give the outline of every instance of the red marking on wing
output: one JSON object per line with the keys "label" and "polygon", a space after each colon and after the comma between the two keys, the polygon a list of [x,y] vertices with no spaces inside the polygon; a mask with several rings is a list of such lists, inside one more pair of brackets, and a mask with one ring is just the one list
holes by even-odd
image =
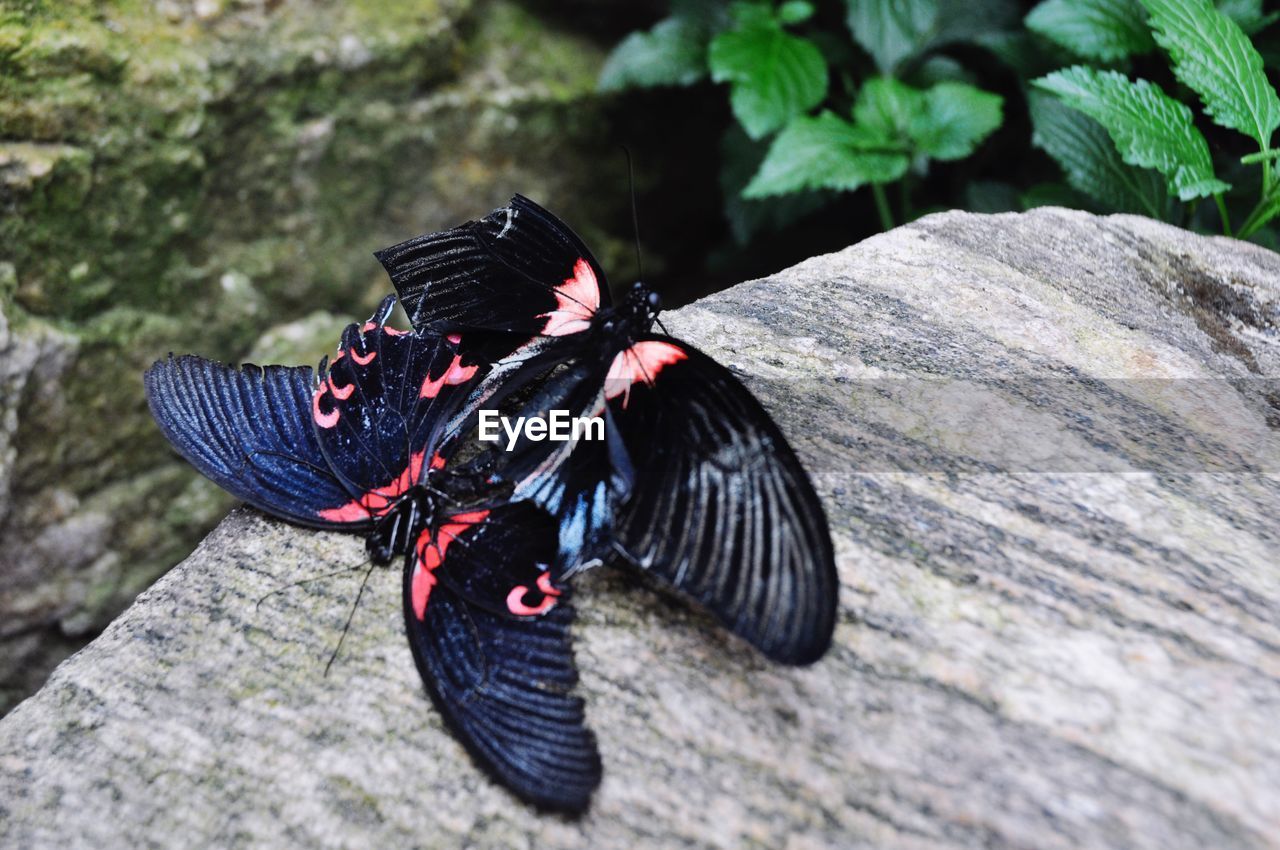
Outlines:
{"label": "red marking on wing", "polygon": [[463,367],[461,363],[461,355],[455,355],[448,368],[439,378],[431,379],[429,375],[424,379],[420,393],[420,398],[435,398],[445,385],[459,385],[465,383],[473,377],[478,369],[478,365]]}
{"label": "red marking on wing", "polygon": [[375,322],[371,320],[365,322],[361,329],[361,333],[367,333],[371,331],[378,330],[383,331],[392,336],[398,336],[407,335],[410,331],[401,330],[385,325],[379,325]]}
{"label": "red marking on wing", "polygon": [[361,355],[352,350],[351,355],[352,359],[358,364],[362,366],[366,366],[374,360],[377,354],[376,350],[368,352],[367,354]]}
{"label": "red marking on wing", "polygon": [[424,461],[425,452],[419,452],[412,455],[408,466],[395,480],[339,507],[319,511],[318,515],[323,519],[334,522],[357,522],[380,516],[389,511],[397,499],[410,489],[419,479]]}
{"label": "red marking on wing", "polygon": [[340,417],[339,411],[336,407],[328,413],[322,413],[320,406],[321,397],[330,389],[328,382],[321,384],[314,393],[312,405],[313,419],[317,425],[323,428],[330,428],[335,427]]}
{"label": "red marking on wing", "polygon": [[589,328],[592,319],[599,308],[599,289],[596,276],[590,264],[582,257],[575,262],[572,275],[554,289],[558,304],[555,309],[538,317],[548,320],[542,331],[543,335],[558,336],[581,332]]}
{"label": "red marking on wing", "polygon": [[334,397],[340,400],[347,400],[355,390],[354,384],[349,384],[343,387],[339,387],[334,383],[331,375],[328,380],[328,385],[331,392]]}
{"label": "red marking on wing", "polygon": [[461,334],[457,333],[453,333],[448,335],[447,335],[446,339],[453,345],[457,345],[461,343],[462,338]]}
{"label": "red marking on wing", "polygon": [[438,452],[433,455],[428,468],[434,470],[443,468],[446,464],[445,460]]}
{"label": "red marking on wing", "polygon": [[549,569],[540,574],[536,581],[537,586],[543,593],[553,597],[557,597],[561,595],[561,591],[552,584]]}
{"label": "red marking on wing", "polygon": [[537,588],[544,594],[544,599],[537,606],[529,606],[524,603],[524,597],[530,591],[526,585],[515,586],[509,593],[506,601],[508,609],[516,616],[535,616],[543,614],[555,605],[561,593],[551,582],[549,569],[541,573],[536,581]]}
{"label": "red marking on wing", "polygon": [[622,407],[627,407],[631,385],[642,381],[651,387],[663,368],[686,359],[688,355],[682,349],[670,343],[654,340],[646,340],[637,343],[614,357],[605,381],[605,394],[608,399],[623,396]]}
{"label": "red marking on wing", "polygon": [[426,606],[432,589],[438,582],[433,573],[444,561],[450,544],[465,530],[485,520],[489,514],[488,509],[452,515],[433,536],[430,530],[422,531],[416,544],[416,558],[411,587],[411,601],[415,615],[420,622],[424,617]]}

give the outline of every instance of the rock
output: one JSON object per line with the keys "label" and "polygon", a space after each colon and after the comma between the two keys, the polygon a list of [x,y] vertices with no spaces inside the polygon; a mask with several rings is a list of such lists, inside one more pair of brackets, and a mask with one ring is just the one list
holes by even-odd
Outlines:
{"label": "rock", "polygon": [[[14,330],[0,351],[0,694],[0,713],[31,691],[55,662],[107,623],[145,586],[179,559],[227,512],[229,500],[196,478],[165,446],[146,411],[140,375],[147,364],[175,349],[240,362],[272,328],[328,312],[349,319],[368,314],[387,284],[370,252],[425,230],[454,224],[507,199],[513,187],[536,195],[587,227],[584,234],[607,251],[614,242],[594,230],[613,207],[625,219],[626,194],[594,192],[621,164],[582,154],[602,137],[593,86],[605,49],[503,0],[321,2],[317,0],[169,0],[146,3],[70,1],[19,5],[0,14],[0,270],[0,313]],[[288,362],[315,362],[310,344],[270,352]]]}
{"label": "rock", "polygon": [[1047,209],[1020,215],[940,214],[665,315],[667,327],[738,370],[779,422],[812,472],[830,517],[842,581],[840,620],[831,654],[807,670],[774,666],[685,606],[611,569],[582,577],[575,639],[590,722],[600,739],[606,775],[591,812],[579,822],[534,814],[479,774],[428,703],[402,637],[399,576],[375,573],[332,673],[323,673],[360,582],[357,572],[290,588],[288,584],[360,563],[358,539],[301,531],[242,508],[0,724],[0,845],[21,847],[193,845],[241,846],[826,847],[1246,848],[1272,846],[1280,824],[1280,745],[1273,731],[1280,697],[1280,584],[1276,570],[1279,255],[1236,241],[1199,237],[1148,220]]}

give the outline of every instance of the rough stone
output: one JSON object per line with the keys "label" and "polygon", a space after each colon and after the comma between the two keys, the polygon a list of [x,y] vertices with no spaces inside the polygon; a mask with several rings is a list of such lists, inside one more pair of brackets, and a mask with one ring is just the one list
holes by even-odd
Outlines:
{"label": "rough stone", "polygon": [[1142,219],[1046,210],[1020,215],[939,214],[663,316],[668,327],[739,371],[778,420],[812,473],[830,516],[842,582],[840,619],[832,653],[808,670],[774,666],[682,604],[610,569],[582,577],[575,639],[590,722],[599,735],[607,774],[591,812],[579,822],[534,814],[479,774],[429,705],[402,637],[399,576],[377,572],[331,674],[322,675],[355,594],[357,574],[287,588],[288,583],[360,563],[359,540],[295,529],[242,508],[0,724],[0,845],[28,847],[245,846],[943,848],[1250,848],[1272,846],[1280,828],[1280,742],[1273,732],[1280,695],[1280,576],[1275,569],[1280,495],[1274,379],[1280,374],[1280,255],[1229,240],[1198,237]]}
{"label": "rough stone", "polygon": [[[580,154],[601,137],[593,85],[604,49],[505,0],[109,0],[6,4],[0,11],[0,311],[8,325],[0,354],[0,713],[31,691],[56,661],[116,616],[140,589],[181,558],[226,512],[230,503],[179,463],[155,432],[142,397],[141,370],[172,349],[238,362],[265,348],[255,341],[275,326],[322,314],[356,316],[375,305],[386,281],[370,252],[416,233],[457,223],[504,201],[516,186],[588,225],[585,234],[607,254],[614,243],[592,230],[608,203],[623,209],[626,197],[601,198],[596,157]],[[287,333],[268,352],[286,362],[313,362],[310,342],[289,350]]]}

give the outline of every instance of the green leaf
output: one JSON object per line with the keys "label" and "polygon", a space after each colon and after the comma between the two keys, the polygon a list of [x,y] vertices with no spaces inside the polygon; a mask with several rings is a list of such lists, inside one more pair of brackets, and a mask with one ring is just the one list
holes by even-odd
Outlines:
{"label": "green leaf", "polygon": [[1280,18],[1280,12],[1263,13],[1262,0],[1218,0],[1216,6],[1219,11],[1234,20],[1244,32],[1251,35],[1264,29]]}
{"label": "green leaf", "polygon": [[785,25],[797,24],[809,19],[815,12],[814,6],[805,0],[789,0],[780,7],[777,14],[778,20]]}
{"label": "green leaf", "polygon": [[1152,50],[1155,45],[1147,27],[1143,8],[1137,0],[1046,0],[1033,9],[1024,20],[1028,28],[1082,57],[1104,62],[1110,62]]}
{"label": "green leaf", "polygon": [[705,77],[708,34],[704,27],[685,17],[668,17],[648,31],[635,32],[626,37],[609,55],[600,74],[598,86],[601,91],[643,87],[690,85]]}
{"label": "green leaf", "polygon": [[954,160],[969,156],[984,139],[1002,124],[1002,97],[960,82],[942,82],[925,92],[923,108],[913,115],[908,132],[918,152],[940,160]]}
{"label": "green leaf", "polygon": [[996,33],[1016,20],[1016,4],[1003,0],[846,0],[846,24],[856,41],[872,56],[880,73],[891,75],[905,62],[943,44],[974,40]]}
{"label": "green leaf", "polygon": [[897,181],[906,171],[910,161],[907,154],[870,130],[853,125],[828,110],[815,118],[800,117],[791,122],[774,141],[759,170],[743,192],[745,198],[757,198],[809,189],[834,189],[850,191],[870,182],[879,183]]}
{"label": "green leaf", "polygon": [[1175,77],[1199,94],[1208,114],[1219,125],[1235,129],[1254,138],[1262,149],[1268,148],[1271,134],[1280,123],[1280,99],[1264,75],[1262,58],[1237,23],[1215,9],[1209,0],[1141,0],[1150,14],[1157,42],[1172,56]]}
{"label": "green leaf", "polygon": [[905,144],[915,153],[943,160],[959,159],[968,156],[984,138],[1000,126],[1002,119],[1002,98],[964,83],[944,81],[923,92],[887,76],[869,79],[858,92],[853,111],[857,125],[881,138]]}
{"label": "green leaf", "polygon": [[847,24],[855,39],[873,58],[880,73],[889,74],[905,59],[923,50],[935,28],[938,15],[938,0],[847,0]]}
{"label": "green leaf", "polygon": [[1123,161],[1104,128],[1088,116],[1049,96],[1033,93],[1029,100],[1030,113],[1034,129],[1031,143],[1047,152],[1062,168],[1068,183],[1072,188],[1092,198],[1107,211],[1137,213],[1156,218],[1166,218],[1168,202],[1164,179],[1154,170],[1137,168]]}
{"label": "green leaf", "polygon": [[812,42],[786,33],[768,8],[747,4],[738,4],[734,6],[735,27],[720,34],[712,41],[709,54],[710,66],[715,82],[731,82],[731,105],[735,116],[751,138],[759,138],[785,125],[790,120],[820,103],[826,95],[828,80],[826,63],[820,51]]}
{"label": "green leaf", "polygon": [[909,130],[916,114],[925,109],[925,98],[924,93],[891,77],[875,77],[866,81],[858,92],[853,109],[853,116],[858,126],[866,128],[883,138],[906,141],[909,137]]}
{"label": "green leaf", "polygon": [[1132,81],[1115,71],[1100,71],[1084,66],[1074,66],[1035,80],[1034,85],[1059,97],[1068,105],[1092,117],[1106,129],[1126,163],[1156,169],[1168,178],[1171,191],[1184,201],[1225,191],[1230,185],[1215,178],[1207,142],[1193,124],[1191,109],[1165,94],[1159,87],[1144,80]]}

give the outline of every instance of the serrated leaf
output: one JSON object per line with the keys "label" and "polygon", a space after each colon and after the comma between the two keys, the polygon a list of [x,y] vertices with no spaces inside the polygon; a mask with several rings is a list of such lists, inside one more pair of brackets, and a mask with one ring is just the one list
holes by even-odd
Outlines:
{"label": "serrated leaf", "polygon": [[918,152],[940,160],[953,160],[969,156],[983,140],[1001,125],[1003,97],[963,83],[955,82],[943,82],[932,87],[925,93],[923,107],[912,116],[908,132]]}
{"label": "serrated leaf", "polygon": [[1024,20],[1028,28],[1082,57],[1105,62],[1110,62],[1150,51],[1155,46],[1146,23],[1144,9],[1137,0],[1046,0],[1035,7]]}
{"label": "serrated leaf", "polygon": [[804,116],[792,121],[774,141],[758,172],[743,192],[744,198],[758,198],[809,189],[833,189],[849,191],[871,182],[879,183],[896,181],[905,173],[909,164],[908,155],[868,129],[856,126],[828,111],[815,118]]}
{"label": "serrated leaf", "polygon": [[916,114],[925,108],[925,93],[891,77],[876,77],[867,80],[858,91],[853,109],[853,116],[858,125],[888,139],[905,140],[909,137],[909,129]]}
{"label": "serrated leaf", "polygon": [[819,49],[812,42],[786,33],[767,8],[739,3],[734,28],[716,36],[710,45],[709,62],[714,81],[731,83],[731,106],[735,116],[751,138],[759,138],[786,125],[788,121],[820,103],[826,95],[828,80],[826,63]]}
{"label": "serrated leaf", "polygon": [[1280,99],[1264,74],[1262,58],[1241,29],[1232,19],[1221,13],[1207,0],[1141,0],[1150,14],[1156,40],[1172,57],[1176,77],[1200,96],[1206,111],[1216,123],[1239,131],[1254,138],[1262,149],[1268,148],[1272,132],[1280,125]]}
{"label": "serrated leaf", "polygon": [[602,91],[642,87],[690,85],[705,77],[708,34],[704,27],[684,17],[669,17],[648,30],[631,33],[611,52],[601,71],[597,87]]}
{"label": "serrated leaf", "polygon": [[1185,201],[1228,190],[1231,186],[1215,178],[1207,142],[1192,122],[1192,110],[1165,94],[1159,87],[1144,80],[1132,81],[1115,71],[1100,71],[1084,66],[1074,66],[1035,80],[1032,85],[1057,95],[1066,104],[1092,117],[1105,128],[1126,163],[1156,169],[1168,179],[1172,191]]}
{"label": "serrated leaf", "polygon": [[872,57],[881,73],[889,74],[905,59],[923,50],[935,31],[939,12],[937,0],[847,0],[847,24],[854,38]]}
{"label": "serrated leaf", "polygon": [[1062,168],[1068,183],[1072,188],[1092,198],[1106,211],[1136,213],[1164,219],[1168,204],[1164,178],[1154,170],[1133,167],[1123,161],[1104,128],[1090,117],[1047,95],[1032,94],[1029,101],[1033,130],[1032,143],[1048,153]]}
{"label": "serrated leaf", "polygon": [[972,40],[991,35],[1014,23],[1018,14],[1017,4],[1008,0],[846,0],[846,23],[854,38],[872,57],[880,73],[890,75],[905,62],[943,44]]}
{"label": "serrated leaf", "polygon": [[1245,33],[1251,35],[1262,30],[1280,18],[1280,11],[1273,11],[1265,14],[1262,7],[1262,0],[1219,0],[1216,5],[1218,10],[1229,17],[1237,23]]}

